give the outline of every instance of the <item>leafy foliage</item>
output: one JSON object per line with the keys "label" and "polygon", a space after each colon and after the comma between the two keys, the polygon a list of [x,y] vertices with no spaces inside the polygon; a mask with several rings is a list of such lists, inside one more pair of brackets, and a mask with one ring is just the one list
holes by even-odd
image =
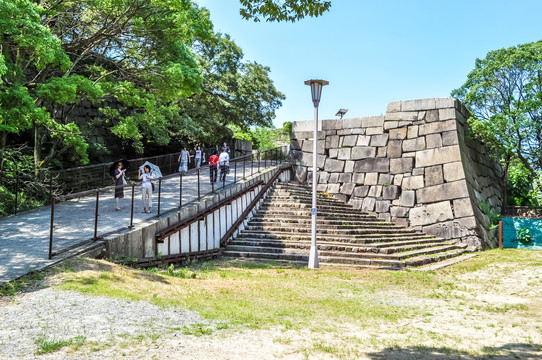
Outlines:
{"label": "leafy foliage", "polygon": [[307,16],[317,17],[330,10],[331,5],[331,1],[315,0],[240,0],[242,7],[240,11],[241,16],[247,20],[251,20],[258,22],[263,18],[267,21],[286,21],[295,22]]}
{"label": "leafy foliage", "polygon": [[503,161],[505,170],[503,183],[512,162],[517,161],[528,171],[530,180],[537,180],[542,169],[542,41],[538,41],[489,52],[485,59],[476,59],[475,69],[469,73],[466,83],[461,87],[453,91],[452,95],[462,100],[474,113],[468,121],[474,134],[485,142]]}

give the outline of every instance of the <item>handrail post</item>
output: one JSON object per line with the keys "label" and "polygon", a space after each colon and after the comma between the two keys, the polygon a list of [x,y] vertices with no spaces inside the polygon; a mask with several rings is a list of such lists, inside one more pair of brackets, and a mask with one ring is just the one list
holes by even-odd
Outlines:
{"label": "handrail post", "polygon": [[197,171],[197,177],[198,185],[197,187],[198,191],[198,202],[200,199],[200,169],[198,166]]}
{"label": "handrail post", "polygon": [[243,156],[243,179],[247,178],[246,177],[245,172],[245,166],[246,160]]}
{"label": "handrail post", "polygon": [[135,187],[135,183],[132,183],[132,192],[131,207],[131,211],[130,228],[134,227],[133,226],[134,212],[134,205]]}
{"label": "handrail post", "polygon": [[93,240],[97,240],[98,219],[99,213],[99,189],[97,189],[96,192],[96,199],[95,216],[94,235]]}
{"label": "handrail post", "polygon": [[14,212],[15,210],[15,215],[17,215],[18,207],[18,201],[19,183],[19,173],[17,168],[16,173],[16,180],[15,197],[15,207]]}
{"label": "handrail post", "polygon": [[254,153],[251,153],[251,178],[253,175],[254,164],[253,166],[254,159]]}
{"label": "handrail post", "polygon": [[260,171],[261,155],[261,154],[260,150],[259,152],[258,150],[258,170],[257,172],[259,175]]}
{"label": "handrail post", "polygon": [[179,207],[182,207],[182,181],[183,175],[182,177],[182,172],[180,172],[180,192],[179,203]]}
{"label": "handrail post", "polygon": [[50,230],[49,249],[49,259],[52,259],[53,236],[54,220],[55,205],[56,199],[56,198],[54,197],[52,198],[51,207],[50,226]]}
{"label": "handrail post", "polygon": [[268,153],[267,149],[265,152],[264,150],[264,169],[268,168],[267,167],[267,158],[266,154],[268,154]]}
{"label": "handrail post", "polygon": [[237,161],[234,161],[234,185],[237,181]]}
{"label": "handrail post", "polygon": [[158,204],[157,215],[160,216],[161,197],[161,190],[162,178],[159,178],[158,181]]}

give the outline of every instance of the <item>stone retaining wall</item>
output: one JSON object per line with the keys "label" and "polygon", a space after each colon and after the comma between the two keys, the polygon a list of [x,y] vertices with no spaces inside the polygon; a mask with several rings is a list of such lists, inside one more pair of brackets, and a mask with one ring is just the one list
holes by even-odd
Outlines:
{"label": "stone retaining wall", "polygon": [[[379,116],[333,120],[323,120],[318,135],[318,190],[331,193],[359,209],[377,214],[379,218],[389,220],[449,239],[457,238],[479,249],[497,246],[496,232],[491,230],[491,222],[488,209],[499,212],[502,204],[502,191],[500,185],[501,170],[499,165],[491,160],[483,144],[477,140],[465,138],[466,120],[469,111],[455,98],[431,98],[430,99],[390,102],[385,116]],[[313,121],[307,122],[294,122],[290,157],[295,166],[295,178],[301,182],[312,182],[312,167]]]}

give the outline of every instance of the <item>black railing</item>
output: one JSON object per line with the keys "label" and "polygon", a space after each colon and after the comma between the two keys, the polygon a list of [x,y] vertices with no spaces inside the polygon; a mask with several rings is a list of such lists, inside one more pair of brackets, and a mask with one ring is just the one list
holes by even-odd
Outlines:
{"label": "black railing", "polygon": [[[208,163],[199,168],[193,168],[184,173],[172,173],[157,180],[153,196],[152,213],[142,213],[143,207],[142,200],[137,199],[140,187],[139,183],[130,183],[123,186],[123,191],[128,199],[121,198],[119,202],[122,211],[115,211],[114,186],[106,187],[100,187],[85,191],[66,195],[53,197],[50,219],[50,245],[49,254],[50,258],[86,243],[98,240],[115,232],[132,227],[139,223],[168,212],[177,210],[181,207],[198,200],[204,195],[215,192],[219,189],[238,182],[256,174],[267,168],[276,166],[286,159],[285,146],[255,153],[230,160],[229,172],[224,173],[222,169],[218,168],[218,180],[215,184],[210,182]],[[135,164],[139,166],[145,161],[141,160]]]}

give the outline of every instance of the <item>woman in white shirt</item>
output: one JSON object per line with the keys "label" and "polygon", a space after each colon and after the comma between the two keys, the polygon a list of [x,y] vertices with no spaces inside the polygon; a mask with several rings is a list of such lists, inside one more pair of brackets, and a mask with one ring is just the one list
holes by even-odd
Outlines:
{"label": "woman in white shirt", "polygon": [[148,165],[144,165],[144,171],[143,175],[139,169],[138,176],[138,180],[141,180],[141,191],[142,195],[143,213],[151,213],[152,205],[152,180],[155,180],[155,177],[151,176],[150,172],[152,168]]}

